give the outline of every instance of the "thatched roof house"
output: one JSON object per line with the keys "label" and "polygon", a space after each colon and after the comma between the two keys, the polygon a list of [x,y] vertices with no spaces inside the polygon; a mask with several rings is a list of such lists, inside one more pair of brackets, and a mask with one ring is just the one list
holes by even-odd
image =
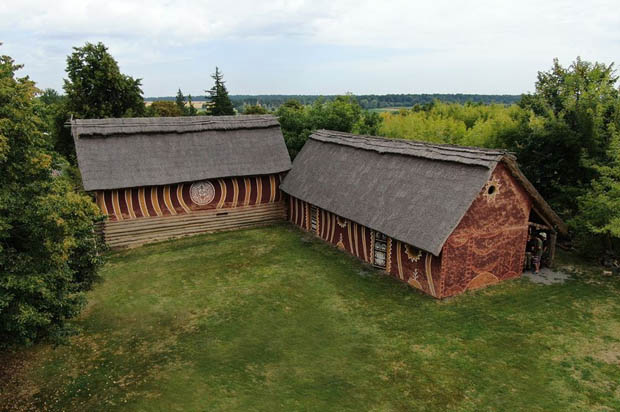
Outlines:
{"label": "thatched roof house", "polygon": [[[290,196],[289,215],[291,220],[366,261],[385,267],[387,271],[437,297],[450,296],[460,291],[520,275],[530,222],[538,227],[546,228],[553,237],[557,231],[565,232],[567,228],[518,168],[514,156],[504,151],[422,143],[320,130],[312,135],[295,160],[281,187]],[[381,238],[377,246],[377,236]]]}
{"label": "thatched roof house", "polygon": [[71,126],[79,165],[85,190],[94,192],[101,209],[109,218],[104,230],[108,242],[114,246],[137,244],[169,237],[267,222],[283,216],[284,212],[281,193],[278,188],[282,174],[290,169],[291,163],[277,119],[272,116],[244,116],[101,119],[72,121]]}

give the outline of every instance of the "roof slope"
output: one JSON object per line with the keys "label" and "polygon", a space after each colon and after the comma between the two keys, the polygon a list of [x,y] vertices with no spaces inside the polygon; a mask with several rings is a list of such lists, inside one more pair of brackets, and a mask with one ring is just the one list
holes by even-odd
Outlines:
{"label": "roof slope", "polygon": [[175,117],[72,120],[71,125],[79,165],[85,190],[97,190],[168,184],[222,177],[279,173],[290,169],[291,163],[277,119],[273,116],[261,115],[257,116],[218,116]]}
{"label": "roof slope", "polygon": [[320,130],[312,135],[295,159],[293,166],[281,186],[282,190],[291,195],[436,255],[440,253],[444,243],[463,217],[499,162],[505,159],[514,161],[514,157],[505,151],[446,145],[427,144],[418,142],[348,134],[339,132]]}

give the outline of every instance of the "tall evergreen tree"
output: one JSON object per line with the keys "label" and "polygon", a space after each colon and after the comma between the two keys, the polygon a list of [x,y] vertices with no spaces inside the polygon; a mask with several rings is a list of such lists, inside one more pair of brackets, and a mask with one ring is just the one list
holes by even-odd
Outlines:
{"label": "tall evergreen tree", "polygon": [[223,75],[217,66],[215,73],[211,76],[215,81],[214,85],[208,92],[209,96],[207,96],[211,104],[208,110],[208,113],[215,116],[226,115],[235,115],[234,107],[230,99],[223,80]]}
{"label": "tall evergreen tree", "polygon": [[186,115],[187,113],[185,96],[183,94],[180,88],[179,88],[176,96],[175,103],[179,110],[179,111],[182,115]]}

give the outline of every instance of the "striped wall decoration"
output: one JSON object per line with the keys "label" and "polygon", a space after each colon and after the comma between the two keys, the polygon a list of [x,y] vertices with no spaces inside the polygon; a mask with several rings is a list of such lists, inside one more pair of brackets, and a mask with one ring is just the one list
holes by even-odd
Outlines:
{"label": "striped wall decoration", "polygon": [[[392,238],[388,236],[386,240],[386,265],[384,270],[396,278],[433,296],[440,297],[441,293],[436,287],[435,280],[441,280],[440,258],[424,251],[425,257],[414,261],[407,258],[407,244]],[[318,214],[316,235],[327,242],[338,247],[365,262],[372,263],[374,258],[374,245],[376,232],[365,226],[341,217],[321,208],[317,208]],[[309,222],[309,215],[312,205],[297,198],[290,196],[288,200],[288,218],[290,222],[308,231],[312,231]]]}
{"label": "striped wall decoration", "polygon": [[269,175],[265,176],[255,176],[223,178],[210,180],[216,192],[212,201],[204,205],[199,205],[192,201],[190,193],[191,183],[183,183],[168,185],[98,191],[95,194],[97,204],[103,214],[108,216],[108,221],[121,221],[139,218],[181,215],[203,210],[232,208],[277,202],[283,199],[279,186],[281,179],[281,175]]}

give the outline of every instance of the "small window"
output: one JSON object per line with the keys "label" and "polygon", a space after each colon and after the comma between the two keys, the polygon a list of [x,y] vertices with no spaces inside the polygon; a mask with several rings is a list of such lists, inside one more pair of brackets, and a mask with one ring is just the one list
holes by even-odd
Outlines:
{"label": "small window", "polygon": [[375,232],[374,253],[374,259],[373,264],[378,267],[385,269],[386,268],[387,246],[387,238],[385,234],[379,232]]}
{"label": "small window", "polygon": [[314,233],[315,232],[317,231],[318,223],[318,208],[315,206],[311,206],[311,229]]}
{"label": "small window", "polygon": [[495,185],[491,185],[490,187],[489,185],[487,192],[489,195],[493,195],[495,193],[496,189]]}

